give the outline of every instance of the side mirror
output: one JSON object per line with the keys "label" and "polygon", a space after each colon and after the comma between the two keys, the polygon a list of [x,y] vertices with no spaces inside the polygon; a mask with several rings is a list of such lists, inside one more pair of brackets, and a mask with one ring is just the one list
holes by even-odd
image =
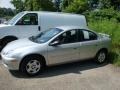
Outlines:
{"label": "side mirror", "polygon": [[51,43],[50,42],[50,46],[56,46],[60,44],[60,42],[59,41],[55,41]]}

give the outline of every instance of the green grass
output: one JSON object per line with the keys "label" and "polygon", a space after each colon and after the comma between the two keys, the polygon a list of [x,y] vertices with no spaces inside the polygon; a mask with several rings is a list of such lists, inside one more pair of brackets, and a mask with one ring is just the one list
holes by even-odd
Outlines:
{"label": "green grass", "polygon": [[109,55],[109,59],[111,62],[112,63],[115,65],[120,66],[120,23],[118,23],[113,19],[114,20],[109,20],[105,19],[103,20],[99,20],[95,21],[93,20],[89,22],[89,28],[97,32],[108,34],[109,34],[112,40],[112,46],[111,51]]}

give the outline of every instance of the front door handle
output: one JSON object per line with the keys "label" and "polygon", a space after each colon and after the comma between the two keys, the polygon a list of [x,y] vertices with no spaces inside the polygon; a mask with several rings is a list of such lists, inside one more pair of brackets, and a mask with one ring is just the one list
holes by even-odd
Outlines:
{"label": "front door handle", "polygon": [[38,25],[38,31],[42,30],[41,29],[40,25],[39,27]]}

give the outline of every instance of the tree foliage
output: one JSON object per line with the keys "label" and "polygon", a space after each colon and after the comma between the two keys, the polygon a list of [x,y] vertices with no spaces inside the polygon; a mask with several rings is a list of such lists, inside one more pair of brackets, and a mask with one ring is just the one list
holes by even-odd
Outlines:
{"label": "tree foliage", "polygon": [[52,0],[12,0],[11,2],[14,6],[16,8],[17,12],[20,12],[25,10],[34,11],[44,10],[45,11],[55,11],[55,8],[53,2],[52,4]]}
{"label": "tree foliage", "polygon": [[70,5],[73,1],[74,0],[63,0],[62,3],[62,9],[64,9]]}
{"label": "tree foliage", "polygon": [[114,8],[115,9],[120,9],[120,0],[111,0],[111,4]]}
{"label": "tree foliage", "polygon": [[[110,8],[113,8],[113,10],[120,10],[120,0],[12,0],[11,2],[15,7],[17,12],[20,12],[25,10],[32,11],[40,11],[38,10],[45,11],[61,11],[73,13],[83,13],[87,11],[91,11],[96,9],[101,10],[99,11],[103,13],[101,14],[105,14],[106,11],[109,11]],[[62,8],[59,7],[61,6]],[[104,10],[105,8],[105,12]]]}
{"label": "tree foliage", "polygon": [[8,8],[0,8],[0,17],[13,16],[14,14],[14,10],[13,10],[10,8],[6,9]]}
{"label": "tree foliage", "polygon": [[[88,8],[88,4],[87,0],[74,0],[70,2],[69,1],[68,7],[66,7],[63,11],[67,12],[78,13],[82,13],[90,8]],[[67,3],[66,2],[66,4],[67,4]]]}
{"label": "tree foliage", "polygon": [[25,10],[24,5],[24,4],[23,0],[11,0],[11,2],[14,6],[15,7],[17,12],[20,12]]}
{"label": "tree foliage", "polygon": [[61,2],[63,1],[59,0],[53,0],[53,3],[57,11],[61,11]]}
{"label": "tree foliage", "polygon": [[107,8],[111,7],[111,1],[109,0],[100,0],[99,2],[101,3],[101,8],[104,9],[102,8]]}

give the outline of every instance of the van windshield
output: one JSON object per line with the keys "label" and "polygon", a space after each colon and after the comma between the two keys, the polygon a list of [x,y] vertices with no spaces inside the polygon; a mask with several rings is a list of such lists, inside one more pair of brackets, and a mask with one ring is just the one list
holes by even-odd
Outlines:
{"label": "van windshield", "polygon": [[30,37],[29,40],[30,40],[36,43],[44,43],[48,41],[56,35],[58,34],[63,30],[56,28],[52,28],[46,31],[44,31],[39,34],[35,36]]}
{"label": "van windshield", "polygon": [[19,13],[10,20],[9,20],[7,24],[13,25],[16,21],[16,19],[17,21],[19,17],[20,18],[24,13],[25,12],[20,12],[22,13]]}

